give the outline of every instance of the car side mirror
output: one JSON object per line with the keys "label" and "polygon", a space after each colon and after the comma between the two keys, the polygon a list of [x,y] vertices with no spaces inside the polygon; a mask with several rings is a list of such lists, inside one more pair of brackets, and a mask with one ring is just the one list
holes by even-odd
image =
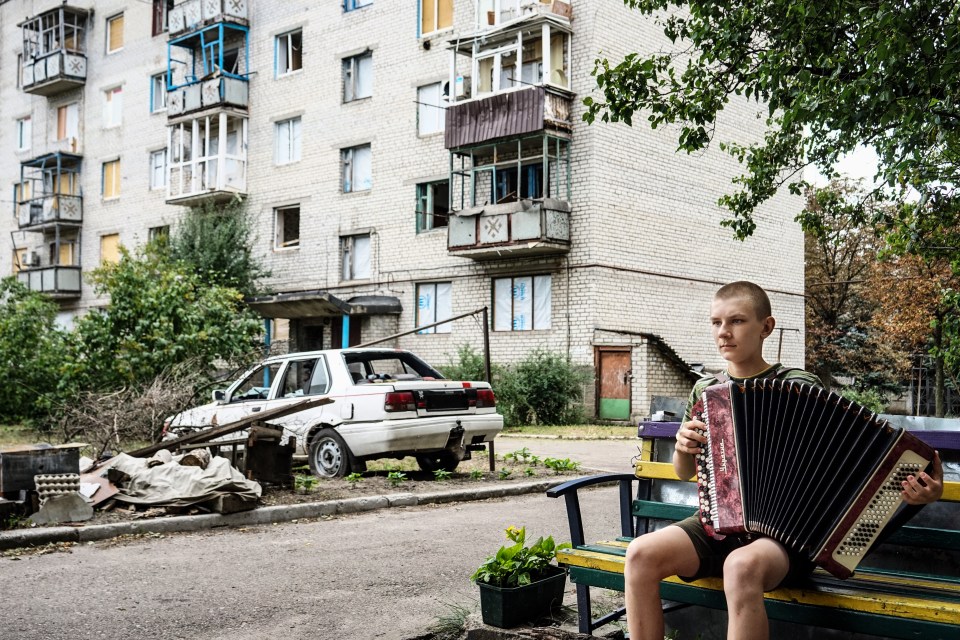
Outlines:
{"label": "car side mirror", "polygon": [[218,390],[214,390],[212,394],[214,402],[221,403],[225,402],[225,390],[220,389]]}

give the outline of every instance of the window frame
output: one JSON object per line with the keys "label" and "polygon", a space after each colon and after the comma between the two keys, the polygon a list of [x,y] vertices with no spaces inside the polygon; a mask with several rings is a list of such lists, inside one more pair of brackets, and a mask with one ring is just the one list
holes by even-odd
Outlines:
{"label": "window frame", "polygon": [[25,116],[16,120],[16,151],[21,152],[30,150],[32,143],[32,116]]}
{"label": "window frame", "polygon": [[[430,83],[423,85],[417,86],[417,136],[429,136],[444,133],[445,127],[445,113],[450,103],[449,88],[449,81],[437,81],[439,82]],[[421,117],[425,109],[429,109],[439,114],[438,121],[438,128],[434,130],[425,131],[420,127],[424,119]],[[425,101],[421,94],[422,90],[437,86],[438,104],[433,104]],[[443,91],[446,86],[446,93]]]}
{"label": "window frame", "polygon": [[[372,143],[366,143],[341,149],[341,190],[343,194],[352,193],[358,193],[367,192],[372,190],[372,175],[373,171],[372,154]],[[368,185],[364,188],[356,188],[358,181],[356,178],[356,170],[357,164],[355,160],[358,150],[365,148],[369,150],[369,176]],[[350,177],[348,182],[347,177],[348,166],[350,173]]]}
{"label": "window frame", "polygon": [[[166,112],[168,108],[166,85],[166,71],[160,73],[151,75],[150,80],[150,113],[154,114]],[[158,94],[161,98],[161,104],[157,106],[157,98]]]}
{"label": "window frame", "polygon": [[[491,330],[505,333],[552,330],[552,304],[553,290],[552,273],[540,273],[536,274],[499,277],[491,278]],[[529,328],[525,327],[517,328],[516,324],[517,318],[515,301],[517,297],[515,291],[518,279],[529,279],[531,288],[530,299],[530,313],[531,319]],[[503,281],[509,281],[510,299],[510,313],[509,328],[498,328],[500,318],[497,300],[497,283]],[[547,318],[545,324],[539,319],[536,312],[537,306],[537,281],[541,278],[546,278],[549,293],[546,302],[546,312]]]}
{"label": "window frame", "polygon": [[[301,241],[301,223],[300,225],[302,211],[301,204],[293,204],[274,207],[274,251],[286,251],[299,250]],[[297,235],[295,241],[283,241],[287,223],[284,217],[285,213],[295,209],[297,213]]]}
{"label": "window frame", "polygon": [[[106,40],[105,45],[105,51],[106,55],[111,55],[122,51],[124,47],[124,12],[120,12],[106,18],[105,22],[106,26],[105,33]],[[113,26],[119,19],[120,23],[120,43],[118,48],[111,49]]]}
{"label": "window frame", "polygon": [[157,240],[162,237],[170,238],[170,224],[166,225],[160,225],[148,228],[148,242],[153,242]]}
{"label": "window frame", "polygon": [[[275,77],[279,78],[297,74],[303,70],[303,29],[301,27],[280,34],[275,37]],[[285,49],[287,65],[287,69],[281,70],[280,65],[281,42],[286,39]],[[293,35],[299,35],[300,43],[299,56],[294,56]],[[300,66],[296,68],[292,68],[294,59],[298,59]]]}
{"label": "window frame", "polygon": [[343,10],[345,13],[352,12],[357,10],[362,9],[373,4],[373,0],[343,0]]}
{"label": "window frame", "polygon": [[[419,0],[417,8],[417,23],[418,37],[426,37],[453,28],[455,4],[454,0]],[[424,23],[424,3],[429,1],[433,6],[433,29],[425,31],[423,27]],[[449,12],[450,20],[450,24],[440,26],[440,4],[448,2],[450,6]]]}
{"label": "window frame", "polygon": [[115,265],[120,259],[120,247],[122,246],[119,232],[115,233],[108,233],[100,235],[99,247],[100,251],[99,256],[99,264],[104,264],[108,261],[104,257],[104,248],[105,246],[104,241],[108,238],[116,238],[116,261],[111,260],[110,263]]}
{"label": "window frame", "polygon": [[[373,94],[374,71],[373,66],[373,51],[369,50],[342,58],[342,102],[345,104],[371,98]],[[360,95],[359,90],[363,87],[363,77],[361,73],[363,59],[369,59],[369,80],[366,84],[369,90],[368,94]]]}
{"label": "window frame", "polygon": [[[349,281],[368,280],[372,278],[372,233],[360,233],[342,236],[340,240],[341,250],[341,267],[340,271],[341,281]],[[368,244],[367,251],[367,269],[365,274],[358,275],[356,259],[357,254],[356,247],[356,241],[361,238],[365,238]]]}
{"label": "window frame", "polygon": [[[104,200],[114,200],[119,199],[121,192],[121,167],[120,158],[115,158],[103,162],[101,166],[101,198]],[[116,167],[114,180],[115,192],[108,195],[107,188],[107,182],[108,166],[115,165]]]}
{"label": "window frame", "polygon": [[[295,163],[300,161],[302,157],[302,116],[296,116],[280,120],[274,122],[274,165],[281,166]],[[285,160],[281,161],[281,148],[285,148],[287,156]],[[285,126],[288,132],[284,141],[281,132]]]}
{"label": "window frame", "polygon": [[[416,184],[416,233],[421,233],[437,229],[448,227],[450,210],[450,202],[449,179],[435,180]],[[445,183],[447,192],[447,200],[444,213],[437,213],[436,208],[435,187]],[[443,224],[437,224],[436,219],[440,215],[443,219]]]}
{"label": "window frame", "polygon": [[[439,282],[431,282],[415,283],[415,327],[437,322],[443,318],[437,318],[441,313],[441,301],[440,287],[443,286],[447,298],[442,310],[446,313],[447,318],[452,317],[452,281],[443,281]],[[424,307],[422,290],[428,290],[432,288],[434,302],[432,306],[432,319],[422,317],[421,312]],[[452,322],[446,323],[418,331],[416,335],[441,334],[447,334],[452,333]]]}
{"label": "window frame", "polygon": [[[168,169],[168,148],[154,150],[149,152],[149,165],[150,169],[149,188],[151,191],[165,189],[167,188],[168,181],[167,177]],[[155,183],[155,172],[159,169],[161,170],[162,180],[160,184]],[[162,163],[158,168],[155,164],[155,158],[158,156],[162,158]]]}
{"label": "window frame", "polygon": [[103,90],[104,102],[104,117],[103,128],[108,129],[122,126],[123,92],[123,85]]}
{"label": "window frame", "polygon": [[[79,138],[80,110],[80,102],[72,102],[57,107],[57,129],[55,141],[61,141],[68,140],[73,137]],[[76,127],[75,135],[71,135],[70,125],[71,121],[70,117],[71,107],[74,107],[75,119],[73,123]],[[60,136],[61,111],[63,114],[63,137]]]}

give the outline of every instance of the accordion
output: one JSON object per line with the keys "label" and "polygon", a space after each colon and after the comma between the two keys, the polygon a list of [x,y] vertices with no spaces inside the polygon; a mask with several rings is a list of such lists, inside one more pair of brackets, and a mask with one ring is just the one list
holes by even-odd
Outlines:
{"label": "accordion", "polygon": [[933,449],[904,430],[890,425],[868,410],[836,394],[808,384],[774,379],[758,379],[740,383],[728,382],[707,387],[691,412],[705,423],[707,442],[696,459],[700,517],[708,534],[718,539],[730,534],[754,533],[774,538],[792,552],[806,558],[840,578],[848,578],[900,506],[901,481],[925,469],[934,456]]}

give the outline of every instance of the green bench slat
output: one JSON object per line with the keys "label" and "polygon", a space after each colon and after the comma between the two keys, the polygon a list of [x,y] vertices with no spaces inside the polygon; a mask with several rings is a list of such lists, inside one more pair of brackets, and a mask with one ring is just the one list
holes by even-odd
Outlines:
{"label": "green bench slat", "polygon": [[682,520],[696,513],[696,507],[670,503],[664,503],[646,500],[635,500],[633,503],[633,516],[638,517],[671,520],[677,521]]}
{"label": "green bench slat", "polygon": [[[864,633],[893,638],[927,640],[956,640],[957,629],[955,625],[899,618],[894,621],[889,617],[870,613],[771,600],[766,600],[766,608],[770,618],[817,627],[822,626],[825,619],[830,619],[830,628],[846,631]],[[693,586],[670,583],[661,583],[661,597],[668,600],[718,609],[727,609],[723,592]],[[587,568],[570,566],[571,582],[619,591],[624,591],[624,582],[622,574]]]}

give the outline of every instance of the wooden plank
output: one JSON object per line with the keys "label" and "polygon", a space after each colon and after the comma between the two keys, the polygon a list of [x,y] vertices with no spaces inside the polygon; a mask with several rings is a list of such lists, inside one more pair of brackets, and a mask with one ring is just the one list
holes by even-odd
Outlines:
{"label": "wooden plank", "polygon": [[163,449],[175,449],[184,444],[189,444],[197,442],[207,442],[243,430],[253,423],[276,419],[297,413],[304,410],[332,403],[332,399],[324,396],[315,398],[308,398],[292,404],[277,408],[252,414],[240,420],[220,426],[214,427],[186,435],[176,439],[162,442],[127,453],[134,457],[150,457],[157,451]]}

